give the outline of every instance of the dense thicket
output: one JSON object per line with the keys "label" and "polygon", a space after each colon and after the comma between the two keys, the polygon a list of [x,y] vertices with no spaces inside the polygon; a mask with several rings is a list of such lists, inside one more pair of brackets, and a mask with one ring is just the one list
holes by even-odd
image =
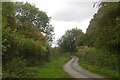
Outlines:
{"label": "dense thicket", "polygon": [[[94,17],[90,22],[90,24],[85,35],[85,42],[84,44],[89,47],[83,47],[83,49],[79,49],[79,53],[81,53],[81,55],[78,55],[81,57],[80,60],[87,64],[94,65],[104,68],[108,70],[112,70],[117,73],[115,73],[118,78],[119,63],[118,58],[119,60],[119,56],[120,50],[118,49],[120,46],[120,37],[119,39],[120,33],[120,2],[104,3],[106,2],[102,3],[98,11],[94,16]],[[93,48],[90,48],[91,47]],[[82,54],[83,53],[85,54]]]}
{"label": "dense thicket", "polygon": [[2,5],[2,49],[3,73],[3,77],[18,77],[25,77],[25,71],[26,67],[38,65],[42,64],[45,62],[49,61],[50,56],[51,52],[50,48],[49,41],[53,41],[52,40],[53,27],[49,24],[50,20],[50,19],[45,12],[41,11],[37,8],[28,3],[17,3],[7,2],[3,2]]}
{"label": "dense thicket", "polygon": [[94,46],[102,48],[102,47],[114,51],[118,50],[118,48],[120,45],[120,38],[118,37],[120,33],[119,21],[120,19],[120,3],[118,2],[114,3],[102,3],[100,4],[105,4],[101,6],[97,13],[97,14],[94,15],[94,17],[90,22],[90,24],[87,30],[86,34],[89,40],[88,42],[87,40],[87,44],[90,46],[94,45]]}

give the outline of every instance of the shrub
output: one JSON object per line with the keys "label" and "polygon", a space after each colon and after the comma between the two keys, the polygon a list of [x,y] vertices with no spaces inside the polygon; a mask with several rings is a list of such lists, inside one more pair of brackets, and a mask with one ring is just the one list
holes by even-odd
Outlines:
{"label": "shrub", "polygon": [[87,64],[98,66],[106,69],[111,70],[117,71],[118,69],[118,58],[117,54],[110,53],[105,50],[98,49],[91,47],[86,47],[88,48],[84,47],[83,48],[79,48],[77,55],[79,56],[79,61]]}
{"label": "shrub", "polygon": [[50,52],[49,48],[47,44],[48,43],[46,43],[42,41],[36,41],[32,39],[27,38],[23,38],[22,41],[23,46],[22,47],[20,50],[21,55],[20,53],[20,55],[24,57],[26,60],[27,58],[28,66],[33,65],[39,63],[40,64],[41,63],[42,65],[43,62],[48,60]]}
{"label": "shrub", "polygon": [[5,65],[4,63],[2,69],[3,67],[3,78],[16,78],[25,77],[23,76],[27,73],[25,73],[26,66],[26,62],[23,58],[17,57],[18,58],[14,58]]}
{"label": "shrub", "polygon": [[6,64],[7,62],[8,61],[13,58],[14,58],[19,55],[19,50],[21,47],[22,46],[21,41],[19,38],[18,34],[17,34],[12,31],[10,31],[10,28],[5,28],[7,29],[3,28],[4,32],[3,30],[2,39],[2,56],[3,64]]}
{"label": "shrub", "polygon": [[97,59],[97,54],[96,56],[97,52],[95,48],[82,47],[84,48],[82,48],[78,50],[78,54],[76,55],[80,56],[80,61],[83,61],[88,64],[93,64],[94,65],[96,63]]}

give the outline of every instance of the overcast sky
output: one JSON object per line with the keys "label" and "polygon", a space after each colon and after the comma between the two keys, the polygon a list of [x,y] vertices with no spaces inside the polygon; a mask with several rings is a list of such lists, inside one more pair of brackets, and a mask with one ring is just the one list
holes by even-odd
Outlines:
{"label": "overcast sky", "polygon": [[54,28],[55,35],[55,39],[53,43],[53,45],[55,44],[56,46],[56,40],[60,38],[65,32],[65,31],[69,29],[76,28],[76,27],[80,29],[85,33],[86,31],[87,26],[88,28],[89,22],[93,17],[93,15],[97,12],[98,8],[94,7],[93,6],[93,1],[96,2],[94,1],[98,1],[100,0],[15,0],[18,1],[29,2],[37,7],[41,10],[47,13],[48,16],[51,17],[51,23]]}

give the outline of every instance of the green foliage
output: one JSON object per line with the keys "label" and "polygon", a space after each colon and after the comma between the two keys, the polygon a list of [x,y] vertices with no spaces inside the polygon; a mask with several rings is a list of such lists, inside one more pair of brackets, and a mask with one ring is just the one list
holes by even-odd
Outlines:
{"label": "green foliage", "polygon": [[[40,33],[39,28],[36,27],[32,24],[28,22],[23,22],[22,25],[19,21],[18,24],[17,24],[15,32],[18,32],[25,35],[26,38],[31,38],[35,40],[44,41],[46,40],[46,37],[41,34],[43,33]],[[21,24],[21,25],[20,26],[20,24]]]}
{"label": "green foliage", "polygon": [[3,25],[6,29],[6,27],[11,27],[11,29],[14,29],[16,23],[15,22],[15,7],[14,3],[10,2],[2,2],[2,27]]}
{"label": "green foliage", "polygon": [[102,76],[110,78],[114,78],[110,80],[116,80],[119,76],[117,75],[119,74],[114,71],[107,70],[103,68],[96,66],[95,66],[81,62],[79,62],[80,65],[87,70],[91,71],[92,72],[96,73]]}
{"label": "green foliage", "polygon": [[3,59],[3,63],[6,64],[6,62],[15,57],[18,56],[19,52],[19,48],[21,48],[22,44],[21,45],[21,40],[19,40],[18,35],[11,31],[10,31],[9,27],[8,29],[6,28],[7,29],[3,29],[3,32],[2,37],[3,35],[2,40],[2,53]]}
{"label": "green foliage", "polygon": [[[97,57],[96,53],[97,53],[96,49],[94,48],[82,47],[84,48],[80,47],[83,49],[79,49],[78,53],[79,51],[78,55],[82,58],[79,59],[82,61],[84,61],[88,63],[93,64],[97,63],[96,57]],[[79,53],[80,53],[80,54],[79,55]]]}
{"label": "green foliage", "polygon": [[46,34],[47,38],[48,41],[52,41],[53,29],[53,28],[50,24],[50,19],[45,12],[39,10],[39,9],[32,5],[28,3],[24,3],[26,4],[18,2],[16,4],[16,16],[19,20],[19,21],[23,22],[30,23],[36,27],[38,27],[42,33]]}
{"label": "green foliage", "polygon": [[60,57],[70,57],[71,56],[70,52],[65,52],[60,48],[62,47],[55,47],[52,49],[51,58],[52,60],[53,58],[56,59]]}
{"label": "green foliage", "polygon": [[[49,44],[46,39],[48,39],[47,38],[46,34],[44,37],[42,29],[43,30],[46,31],[48,31],[51,36],[51,30],[53,33],[53,28],[48,26],[49,24],[49,20],[46,13],[43,12],[38,10],[36,7],[31,5],[28,3],[24,4],[22,3],[4,2],[3,1],[2,10],[2,47],[2,62],[4,69],[3,68],[3,73],[4,77],[8,77],[6,78],[12,77],[16,78],[25,77],[24,75],[27,73],[24,73],[26,67],[31,66],[40,65],[44,63],[49,61],[51,53],[51,48]],[[31,20],[35,17],[32,17],[37,15],[40,15],[36,17],[39,17],[37,24],[40,24],[38,28],[36,24],[31,21],[28,20]],[[20,10],[17,8],[20,7],[20,8],[23,12],[20,11],[20,12],[16,10]],[[30,15],[29,13],[28,16],[26,11],[27,11],[28,9],[28,14],[30,11]],[[39,11],[35,11],[35,13],[34,14],[34,10],[37,10]],[[20,20],[25,20],[24,22]],[[44,25],[45,26],[40,26],[40,25]],[[39,22],[42,21],[42,23]],[[40,27],[41,29],[41,30],[39,29]],[[46,23],[47,25],[45,25]],[[47,28],[45,27],[47,26]]]}
{"label": "green foliage", "polygon": [[44,42],[36,41],[33,40],[28,38],[29,39],[25,38],[23,39],[22,40],[23,45],[20,51],[22,56],[26,59],[28,60],[28,64],[31,65],[39,64],[45,61],[48,61],[49,59],[48,55],[50,55],[50,53],[48,49],[48,45]]}
{"label": "green foliage", "polygon": [[57,58],[52,58],[50,62],[46,64],[45,64],[42,66],[33,67],[29,68],[26,70],[27,74],[26,76],[32,78],[69,78],[69,75],[64,72],[62,68],[65,63],[69,60],[69,57],[62,57],[64,56]]}
{"label": "green foliage", "polygon": [[87,45],[92,46],[96,46],[100,48],[104,48],[103,49],[105,48],[109,50],[115,51],[119,49],[118,48],[116,48],[120,46],[119,44],[120,40],[119,42],[120,39],[118,38],[120,30],[118,26],[119,22],[120,11],[119,12],[120,8],[120,4],[119,2],[115,2],[113,3],[102,3],[105,5],[101,5],[100,9],[98,10],[97,14],[95,14],[93,19],[90,22],[90,24],[88,28],[86,34],[87,34],[88,42],[87,40]]}
{"label": "green foliage", "polygon": [[26,73],[25,74],[26,66],[26,62],[23,58],[17,57],[18,58],[13,58],[10,62],[9,60],[9,64],[8,62],[4,67],[4,64],[2,70],[3,68],[3,78],[19,78],[23,77]]}
{"label": "green foliage", "polygon": [[79,56],[79,59],[80,63],[84,63],[85,64],[97,66],[108,70],[108,71],[112,71],[116,73],[117,75],[118,73],[118,55],[114,54],[111,53],[111,54],[105,51],[99,49],[99,50],[95,48],[87,47],[81,47],[78,51],[77,56]]}
{"label": "green foliage", "polygon": [[15,10],[14,3],[10,2],[2,2],[2,15],[3,17],[7,16],[5,17],[10,16],[14,16],[15,12]]}
{"label": "green foliage", "polygon": [[83,34],[82,30],[75,28],[76,29],[69,30],[68,29],[65,33],[61,38],[61,39],[58,40],[58,45],[65,51],[72,52],[76,51],[76,48],[78,44],[81,44],[79,42],[81,38],[83,35]]}
{"label": "green foliage", "polygon": [[[120,33],[120,2],[117,2],[111,3],[104,2],[100,4],[100,7],[98,11],[94,16],[94,17],[90,22],[90,24],[85,35],[83,41],[84,39],[84,45],[90,46],[88,47],[81,46],[79,50],[77,55],[78,55],[81,62],[85,64],[95,66],[106,69],[106,70],[114,72],[116,76],[118,76],[119,64],[119,54],[120,50],[117,48],[120,47],[120,38],[118,37]],[[110,74],[106,73],[105,72],[105,76],[107,74],[113,76],[109,73]],[[98,70],[97,72],[99,72]],[[100,73],[102,73],[101,71]],[[104,72],[103,73],[104,75]]]}

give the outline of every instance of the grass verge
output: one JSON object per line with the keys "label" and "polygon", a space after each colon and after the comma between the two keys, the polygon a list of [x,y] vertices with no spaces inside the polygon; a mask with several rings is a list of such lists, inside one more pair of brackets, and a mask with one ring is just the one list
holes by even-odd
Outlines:
{"label": "grass verge", "polygon": [[62,69],[62,66],[70,59],[67,57],[61,57],[57,59],[54,59],[50,62],[42,66],[37,67],[33,67],[29,68],[28,67],[27,74],[28,72],[27,77],[38,78],[69,78],[69,75],[63,71],[65,70]]}
{"label": "grass verge", "polygon": [[94,73],[98,74],[107,78],[118,78],[118,74],[116,74],[116,72],[104,69],[100,67],[86,64],[82,62],[79,62],[79,65],[85,69]]}

